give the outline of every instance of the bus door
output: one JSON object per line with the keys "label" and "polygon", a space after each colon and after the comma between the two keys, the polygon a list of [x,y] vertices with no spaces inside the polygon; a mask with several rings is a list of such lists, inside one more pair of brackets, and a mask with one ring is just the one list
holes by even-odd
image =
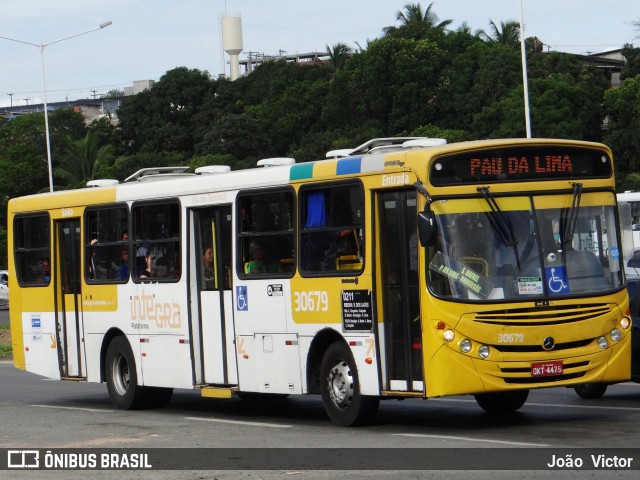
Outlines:
{"label": "bus door", "polygon": [[383,306],[384,344],[384,354],[383,389],[391,391],[420,391],[424,389],[422,365],[421,323],[419,313],[418,252],[416,217],[417,213],[416,193],[414,189],[377,192],[378,249],[379,260],[377,264],[380,269],[381,293]]}
{"label": "bus door", "polygon": [[52,270],[56,299],[55,303],[57,348],[61,378],[83,377],[84,343],[81,304],[81,282],[80,253],[81,249],[80,234],[80,219],[68,219],[55,222],[55,246]]}
{"label": "bus door", "polygon": [[225,205],[191,210],[192,233],[190,242],[191,270],[190,274],[192,338],[194,354],[194,379],[196,384],[237,385],[237,372],[235,348],[234,344],[233,305],[231,285],[232,279],[232,238],[231,205]]}

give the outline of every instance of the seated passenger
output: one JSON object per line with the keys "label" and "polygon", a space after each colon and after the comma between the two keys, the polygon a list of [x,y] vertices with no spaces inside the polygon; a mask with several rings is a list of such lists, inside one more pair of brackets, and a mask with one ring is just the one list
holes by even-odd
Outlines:
{"label": "seated passenger", "polygon": [[117,268],[116,275],[116,279],[121,280],[128,279],[129,275],[129,264],[128,247],[122,247],[120,255],[120,263]]}
{"label": "seated passenger", "polygon": [[248,262],[246,269],[246,273],[272,273],[278,271],[278,264],[273,262],[268,262],[264,253],[264,246],[261,242],[255,241],[251,243],[250,249],[253,257],[252,261]]}

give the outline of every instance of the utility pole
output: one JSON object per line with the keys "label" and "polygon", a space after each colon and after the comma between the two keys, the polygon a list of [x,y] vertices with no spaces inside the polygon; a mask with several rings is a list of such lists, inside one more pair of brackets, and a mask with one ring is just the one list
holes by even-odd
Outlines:
{"label": "utility pole", "polygon": [[28,106],[30,98],[28,96],[27,98],[23,98],[23,99],[26,103],[27,107]]}
{"label": "utility pole", "polygon": [[14,94],[12,93],[7,93],[8,96],[10,96],[10,104],[11,102],[10,106],[12,107],[13,106],[12,99],[12,98]]}

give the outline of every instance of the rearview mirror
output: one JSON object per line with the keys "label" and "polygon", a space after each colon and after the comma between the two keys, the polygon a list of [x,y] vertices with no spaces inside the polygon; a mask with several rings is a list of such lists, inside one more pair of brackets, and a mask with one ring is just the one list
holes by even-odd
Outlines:
{"label": "rearview mirror", "polygon": [[431,210],[427,209],[418,213],[418,219],[417,223],[418,231],[418,235],[420,243],[423,247],[427,247],[434,246],[437,241],[437,226],[435,214]]}

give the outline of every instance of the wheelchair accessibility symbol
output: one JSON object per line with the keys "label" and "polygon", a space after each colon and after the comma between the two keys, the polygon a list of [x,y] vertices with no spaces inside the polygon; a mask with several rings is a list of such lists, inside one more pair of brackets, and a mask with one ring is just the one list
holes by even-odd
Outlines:
{"label": "wheelchair accessibility symbol", "polygon": [[247,288],[246,286],[236,286],[236,309],[239,311],[248,311],[248,307]]}
{"label": "wheelchair accessibility symbol", "polygon": [[545,270],[547,282],[549,293],[554,294],[569,293],[570,291],[566,270],[565,266],[561,266],[557,267],[546,267]]}

